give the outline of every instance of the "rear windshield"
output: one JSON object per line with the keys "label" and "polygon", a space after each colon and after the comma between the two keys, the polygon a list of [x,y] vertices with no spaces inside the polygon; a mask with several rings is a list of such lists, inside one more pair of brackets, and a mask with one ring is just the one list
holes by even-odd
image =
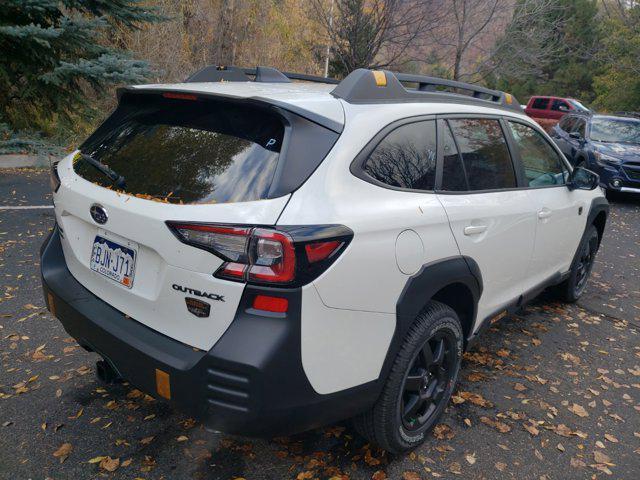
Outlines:
{"label": "rear windshield", "polygon": [[126,95],[112,116],[83,144],[74,164],[74,169],[78,175],[99,185],[145,198],[173,203],[194,204],[240,202],[267,198],[277,165],[284,134],[284,126],[281,118],[271,111],[253,106],[206,100],[165,98],[159,95]]}

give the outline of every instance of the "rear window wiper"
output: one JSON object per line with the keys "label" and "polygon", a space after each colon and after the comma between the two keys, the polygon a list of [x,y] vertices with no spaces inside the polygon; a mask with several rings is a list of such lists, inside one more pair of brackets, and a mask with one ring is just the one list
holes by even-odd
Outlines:
{"label": "rear window wiper", "polygon": [[78,157],[83,160],[102,173],[111,180],[114,185],[120,188],[124,189],[126,185],[125,178],[106,165],[93,158],[93,157],[87,154],[80,152]]}

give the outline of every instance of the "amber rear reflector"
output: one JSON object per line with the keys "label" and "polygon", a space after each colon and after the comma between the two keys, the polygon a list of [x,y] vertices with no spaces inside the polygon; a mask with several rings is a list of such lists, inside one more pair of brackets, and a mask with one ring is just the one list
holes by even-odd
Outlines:
{"label": "amber rear reflector", "polygon": [[47,299],[48,309],[55,318],[56,314],[55,303],[53,295],[51,293],[47,293]]}
{"label": "amber rear reflector", "polygon": [[166,399],[171,399],[170,378],[169,374],[161,370],[157,369],[155,370],[156,378],[156,386],[158,395]]}
{"label": "amber rear reflector", "polygon": [[387,80],[384,71],[373,71],[374,78],[377,86],[379,86],[383,87],[387,85]]}

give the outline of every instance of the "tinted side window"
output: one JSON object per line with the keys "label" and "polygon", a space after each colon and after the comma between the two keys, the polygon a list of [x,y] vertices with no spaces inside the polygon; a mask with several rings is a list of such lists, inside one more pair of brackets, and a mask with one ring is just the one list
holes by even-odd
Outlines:
{"label": "tinted side window", "polygon": [[583,139],[585,137],[586,123],[583,119],[578,118],[572,128],[571,132],[576,132],[580,134]]}
{"label": "tinted side window", "polygon": [[461,158],[459,154],[452,134],[448,125],[446,122],[443,134],[443,168],[441,189],[445,191],[465,191],[469,189],[468,187],[465,173]]}
{"label": "tinted side window", "polygon": [[554,185],[563,185],[565,182],[564,174],[560,157],[547,141],[536,131],[532,128],[523,124],[513,122],[509,122],[510,128],[521,158],[525,173],[525,177],[530,187],[534,187]]}
{"label": "tinted side window", "polygon": [[385,184],[395,187],[424,190],[433,190],[435,181],[436,159],[436,150],[437,146],[435,121],[431,120],[404,125],[397,128],[390,133],[378,144],[365,163],[363,169],[373,178]]}
{"label": "tinted side window", "polygon": [[462,157],[470,190],[488,190],[510,188],[514,188],[516,184],[515,174],[505,138],[499,121],[491,119],[457,119],[449,121],[459,150]]}
{"label": "tinted side window", "polygon": [[564,116],[560,122],[559,123],[559,127],[566,132],[571,132],[576,120],[576,117],[568,116]]}
{"label": "tinted side window", "polygon": [[535,98],[533,102],[531,108],[536,109],[546,109],[548,105],[549,101],[549,99],[543,98]]}

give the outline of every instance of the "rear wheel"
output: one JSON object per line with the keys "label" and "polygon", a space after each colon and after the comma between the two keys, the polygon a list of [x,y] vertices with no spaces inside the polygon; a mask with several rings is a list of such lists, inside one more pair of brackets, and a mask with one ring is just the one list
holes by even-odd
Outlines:
{"label": "rear wheel", "polygon": [[395,360],[382,392],[373,409],[354,419],[355,426],[359,433],[371,442],[392,453],[398,453],[412,449],[424,441],[426,433],[433,427],[441,415],[448,402],[456,382],[462,357],[463,335],[457,314],[449,307],[439,302],[432,301],[418,316],[409,331]]}
{"label": "rear wheel", "polygon": [[584,291],[595,260],[599,245],[599,236],[596,227],[591,224],[586,231],[582,239],[579,247],[577,256],[572,266],[569,277],[558,287],[560,296],[564,301],[572,303],[578,300]]}

